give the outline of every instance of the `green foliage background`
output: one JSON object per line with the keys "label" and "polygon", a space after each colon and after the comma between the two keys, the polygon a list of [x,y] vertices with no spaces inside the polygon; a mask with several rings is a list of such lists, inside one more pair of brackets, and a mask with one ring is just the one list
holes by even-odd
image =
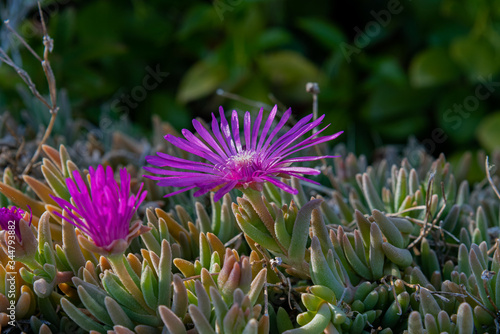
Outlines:
{"label": "green foliage background", "polygon": [[[96,124],[105,116],[117,120],[126,115],[138,127],[137,132],[148,133],[152,114],[158,114],[177,128],[190,127],[190,119],[198,115],[206,119],[220,106],[257,111],[255,107],[221,97],[215,93],[219,88],[246,98],[272,105],[278,100],[299,115],[311,112],[311,97],[304,89],[306,82],[315,81],[320,84],[319,108],[333,128],[328,131],[346,130],[347,148],[358,153],[369,153],[382,144],[406,143],[408,136],[415,135],[434,154],[444,151],[448,153],[481,147],[490,150],[500,146],[499,84],[491,86],[493,93],[459,113],[455,107],[473,102],[476,92],[483,79],[499,81],[500,59],[500,1],[473,0],[363,1],[346,2],[322,0],[312,2],[273,0],[162,1],[158,0],[144,1],[95,0],[81,1],[42,1],[51,37],[56,41],[51,59],[59,90],[65,88],[73,117],[82,117]],[[18,91],[22,83],[12,69],[2,64],[0,68],[0,111],[9,110],[36,128],[36,122],[47,124],[48,117],[42,108],[36,109]],[[145,99],[130,107],[122,98],[142,84],[148,67],[170,73],[157,88],[148,91]],[[39,18],[32,1],[18,1],[31,8],[25,20],[16,28],[40,54],[42,49]],[[14,41],[10,48],[21,50],[22,65],[31,75],[41,91],[46,91],[43,74],[36,60]],[[443,129],[436,142],[435,129]],[[356,50],[346,57],[346,50]],[[22,116],[22,109],[30,110]]]}

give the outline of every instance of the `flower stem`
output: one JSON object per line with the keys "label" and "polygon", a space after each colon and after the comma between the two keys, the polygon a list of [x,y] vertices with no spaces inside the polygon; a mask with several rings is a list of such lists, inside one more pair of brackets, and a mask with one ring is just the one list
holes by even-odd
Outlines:
{"label": "flower stem", "polygon": [[284,247],[279,241],[276,236],[275,229],[274,227],[275,223],[273,218],[263,200],[261,192],[249,188],[241,190],[248,199],[252,205],[259,217],[262,221],[271,235],[275,240],[285,256],[289,253]]}
{"label": "flower stem", "polygon": [[123,254],[114,254],[107,257],[107,258],[111,265],[114,273],[115,273],[128,291],[141,305],[145,310],[151,313],[155,313],[146,303],[142,293],[136,284],[133,280],[126,268],[124,263]]}

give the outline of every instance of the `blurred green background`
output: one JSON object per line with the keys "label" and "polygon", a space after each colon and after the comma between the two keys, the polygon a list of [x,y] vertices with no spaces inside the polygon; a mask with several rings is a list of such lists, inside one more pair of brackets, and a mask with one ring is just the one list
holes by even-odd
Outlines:
{"label": "blurred green background", "polygon": [[[116,122],[128,118],[133,125],[132,133],[148,135],[151,127],[151,115],[156,114],[177,128],[190,127],[190,119],[199,116],[206,119],[222,105],[226,109],[258,111],[257,107],[216,94],[218,89],[269,105],[279,104],[293,109],[296,118],[311,112],[311,95],[305,92],[306,83],[313,80],[320,85],[319,110],[332,125],[328,133],[345,129],[344,138],[349,150],[372,157],[375,148],[388,144],[406,144],[409,136],[415,136],[434,156],[442,152],[451,154],[481,147],[489,151],[500,145],[500,0],[340,1],[321,0],[310,2],[291,0],[142,1],[97,0],[77,1],[42,1],[50,35],[56,42],[50,59],[61,95],[63,113],[88,120],[91,127],[108,118]],[[32,99],[15,72],[7,66],[0,65],[0,113],[7,110],[36,131],[39,124],[47,125],[49,113]],[[1,0],[1,19],[10,18],[17,31],[41,54],[41,25],[34,1]],[[46,82],[39,63],[1,25],[0,29],[1,45],[30,74],[40,91],[47,92]],[[65,121],[61,115],[55,131],[65,132]]]}

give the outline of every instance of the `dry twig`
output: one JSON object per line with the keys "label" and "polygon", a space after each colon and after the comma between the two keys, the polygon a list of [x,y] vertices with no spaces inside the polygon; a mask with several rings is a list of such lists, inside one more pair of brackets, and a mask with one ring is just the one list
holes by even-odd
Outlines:
{"label": "dry twig", "polygon": [[55,79],[48,57],[50,52],[52,52],[54,45],[52,38],[48,35],[40,3],[38,3],[43,32],[43,40],[44,48],[43,59],[38,55],[36,53],[22,37],[10,26],[9,21],[5,21],[5,25],[12,34],[18,38],[21,42],[38,61],[40,61],[46,77],[48,84],[50,98],[50,102],[41,95],[31,78],[27,72],[15,64],[11,58],[7,54],[4,50],[0,48],[0,60],[14,69],[21,78],[26,84],[34,96],[44,104],[49,109],[51,116],[49,123],[42,138],[38,144],[37,148],[33,156],[21,174],[28,174],[31,170],[34,164],[40,155],[42,147],[50,135],[54,126],[59,107],[57,105],[57,92]]}
{"label": "dry twig", "polygon": [[487,179],[494,191],[498,198],[500,199],[500,193],[494,183],[490,173],[489,158],[490,157],[486,156],[485,164],[485,168]]}

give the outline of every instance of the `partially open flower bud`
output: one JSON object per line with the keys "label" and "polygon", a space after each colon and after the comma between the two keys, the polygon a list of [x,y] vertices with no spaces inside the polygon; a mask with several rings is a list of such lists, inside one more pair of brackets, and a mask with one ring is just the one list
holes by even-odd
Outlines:
{"label": "partially open flower bud", "polygon": [[123,253],[133,239],[141,234],[146,232],[149,228],[136,221],[131,227],[131,220],[138,207],[146,197],[147,192],[142,192],[142,185],[136,196],[130,194],[130,176],[125,168],[120,170],[120,185],[116,182],[112,169],[108,166],[105,171],[101,165],[95,170],[90,166],[90,191],[79,172],[75,170],[73,174],[74,180],[68,177],[66,180],[72,203],[60,198],[53,197],[70,218],[56,212],[55,214],[77,227],[92,239],[90,240],[82,236],[78,238],[81,245],[90,251],[104,255]]}
{"label": "partially open flower bud", "polygon": [[31,223],[31,218],[29,223],[22,217],[26,215],[23,210],[13,207],[10,209],[4,208],[0,209],[0,224],[3,230],[4,231],[0,231],[0,244],[4,250],[5,253],[14,261],[20,261],[26,263],[31,263],[37,251],[37,240],[30,227]]}

